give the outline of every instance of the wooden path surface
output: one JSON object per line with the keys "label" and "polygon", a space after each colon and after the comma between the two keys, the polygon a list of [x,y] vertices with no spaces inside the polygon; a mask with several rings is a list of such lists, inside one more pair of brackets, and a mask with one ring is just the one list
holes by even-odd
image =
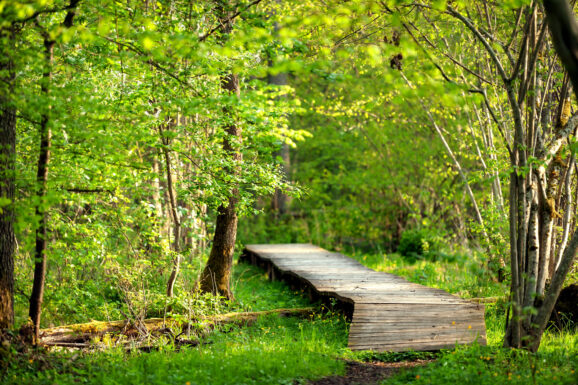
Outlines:
{"label": "wooden path surface", "polygon": [[353,259],[338,253],[331,252],[310,244],[279,244],[275,245],[248,245],[243,254],[242,259],[267,269],[271,279],[279,279],[287,281],[294,286],[300,286],[308,290],[312,296],[327,300],[333,298],[337,300],[351,319],[349,339],[349,348],[353,350],[398,351],[426,351],[453,347],[457,344],[468,344],[476,340],[481,344],[486,344],[486,337],[483,305],[470,302],[443,291],[412,283],[398,276],[369,269]]}

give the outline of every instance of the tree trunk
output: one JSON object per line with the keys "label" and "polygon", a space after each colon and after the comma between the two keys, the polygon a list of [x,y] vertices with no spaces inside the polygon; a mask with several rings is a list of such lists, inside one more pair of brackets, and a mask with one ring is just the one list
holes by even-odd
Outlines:
{"label": "tree trunk", "polygon": [[[276,187],[272,202],[272,208],[274,212],[282,215],[287,212],[287,207],[291,198],[280,189]],[[285,178],[289,178],[290,168],[290,152],[289,145],[284,141],[276,155],[281,157],[282,161],[282,171]],[[288,77],[286,73],[280,73],[275,75],[269,75],[268,79],[268,83],[273,85],[284,86],[288,85]],[[275,32],[280,28],[275,24]]]}
{"label": "tree trunk", "polygon": [[[221,205],[218,209],[218,213],[213,243],[207,264],[202,273],[200,280],[200,287],[201,291],[208,292],[221,295],[228,299],[234,299],[229,284],[236,238],[238,218],[236,211],[236,206],[238,202],[238,189],[233,187],[227,205]],[[227,135],[223,142],[223,148],[233,162],[237,163],[242,160],[242,155],[239,150],[235,150],[232,141],[242,142],[241,129],[237,124],[231,124],[226,129]],[[223,90],[238,96],[240,92],[238,76],[234,74],[230,74],[222,79],[222,86]],[[230,173],[235,173],[238,171],[231,168]],[[224,114],[230,113],[229,109],[225,109]]]}
{"label": "tree trunk", "polygon": [[[564,178],[564,186],[560,185],[561,172],[566,167],[559,154],[564,141],[576,130],[578,117],[574,116],[569,122],[561,118],[553,132],[554,138],[546,149],[543,143],[533,143],[536,116],[531,114],[527,130],[523,132],[521,123],[516,121],[517,128],[513,146],[512,166],[521,170],[525,165],[526,149],[538,149],[535,155],[545,163],[534,170],[530,167],[526,175],[519,175],[514,171],[512,175],[510,189],[511,262],[512,274],[511,296],[513,313],[508,325],[504,345],[512,347],[525,348],[535,352],[538,348],[549,318],[565,279],[574,262],[578,246],[578,230],[575,230],[568,245],[569,222],[564,224],[564,234],[557,257],[553,245],[553,222],[561,216],[556,212],[561,200],[556,200],[557,192],[564,189],[569,203],[570,177]],[[547,21],[555,48],[574,86],[574,91],[578,90],[578,28],[572,9],[566,0],[543,0]],[[524,97],[510,97],[513,89],[507,82],[508,95],[514,111],[523,109]],[[534,312],[524,314],[523,309],[534,308]],[[526,72],[524,76],[535,76],[534,70]],[[562,93],[560,111],[564,109],[564,97]],[[535,103],[530,98],[529,104],[534,111]],[[546,291],[546,278],[552,279]],[[531,91],[533,87],[530,83],[524,91]],[[528,59],[529,45],[526,49],[526,65]],[[566,217],[571,205],[566,205]],[[530,16],[529,22],[536,23]],[[534,9],[533,18],[537,17]],[[537,43],[535,49],[540,50]],[[536,197],[539,202],[536,206]]]}
{"label": "tree trunk", "polygon": [[170,142],[168,138],[164,133],[163,127],[159,127],[159,131],[163,145],[162,151],[164,156],[166,172],[167,188],[169,199],[170,216],[173,226],[173,239],[171,248],[174,254],[173,267],[172,271],[167,283],[167,296],[172,297],[174,293],[174,286],[180,269],[181,255],[181,219],[177,205],[177,197],[175,187],[175,177],[171,169],[172,165],[169,148]]}
{"label": "tree trunk", "polygon": [[[230,289],[230,278],[237,231],[238,219],[236,209],[239,193],[237,187],[232,187],[227,203],[219,207],[212,247],[207,263],[201,275],[199,285],[200,291],[221,295],[230,300],[234,299],[233,294]],[[242,128],[233,122],[227,125],[225,129],[226,133],[223,143],[223,148],[233,164],[228,171],[234,175],[238,173],[238,165],[242,160],[242,155],[238,147],[242,142]],[[224,42],[232,31],[232,21],[230,17],[231,12],[227,3],[221,0],[217,2],[216,10],[218,14],[222,34],[221,38]],[[239,78],[235,73],[230,73],[221,77],[221,89],[230,95],[240,96]],[[223,113],[233,120],[233,112],[231,107],[223,107]]]}
{"label": "tree trunk", "polygon": [[48,99],[50,83],[52,78],[53,51],[55,43],[53,40],[44,39],[46,67],[42,80],[41,91],[48,104],[45,111],[42,115],[40,126],[40,149],[37,170],[37,190],[36,194],[38,201],[35,211],[36,217],[40,218],[38,226],[36,230],[35,251],[34,255],[35,261],[34,277],[32,291],[30,299],[29,316],[32,321],[34,329],[35,340],[38,341],[38,335],[40,328],[40,321],[44,290],[47,265],[46,249],[47,241],[47,227],[48,223],[46,203],[45,201],[47,190],[48,172],[48,168],[50,160],[52,132],[50,126],[50,107]]}
{"label": "tree trunk", "polygon": [[[40,218],[36,231],[35,250],[34,256],[35,262],[33,285],[30,300],[29,315],[34,327],[34,342],[38,343],[38,339],[47,265],[46,249],[47,243],[47,228],[48,224],[46,195],[47,191],[48,171],[50,160],[52,136],[50,114],[51,106],[50,99],[50,90],[53,72],[54,48],[56,41],[51,38],[49,33],[36,21],[37,25],[41,31],[43,38],[45,67],[41,81],[41,94],[45,99],[46,105],[41,117],[40,126],[40,148],[37,171],[37,187],[36,196],[38,201],[35,211],[36,217]],[[67,28],[72,27],[74,18],[76,14],[76,8],[80,0],[71,0],[68,7],[68,12],[60,26]]]}
{"label": "tree trunk", "polygon": [[[16,110],[10,105],[9,96],[12,91],[12,85],[14,74],[12,63],[8,52],[10,48],[3,45],[0,52],[0,73],[7,73],[1,80],[7,87],[7,93],[0,92],[0,199],[9,201],[0,204],[0,330],[11,327],[14,321],[13,299],[14,287],[14,264],[15,244],[14,221],[15,175],[15,161],[16,153],[15,149],[16,137]],[[8,42],[12,42],[12,33],[10,29],[8,37],[0,35],[2,39],[6,38]]]}
{"label": "tree trunk", "polygon": [[[272,203],[272,209],[277,213],[281,215],[285,214],[287,212],[290,201],[290,197],[286,194],[280,189],[276,188],[273,196]],[[285,142],[281,145],[281,149],[276,154],[282,158],[282,172],[285,178],[289,179],[290,167],[290,152],[289,145]]]}

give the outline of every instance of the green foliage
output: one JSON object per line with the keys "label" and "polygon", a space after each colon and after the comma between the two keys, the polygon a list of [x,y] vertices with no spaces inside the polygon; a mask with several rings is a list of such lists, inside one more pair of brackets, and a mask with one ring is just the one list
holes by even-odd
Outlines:
{"label": "green foliage", "polygon": [[237,264],[234,271],[232,288],[236,296],[236,301],[230,305],[230,309],[236,311],[260,311],[275,308],[299,308],[311,306],[310,302],[305,298],[299,290],[291,290],[285,283],[277,281],[268,282],[267,274],[261,269],[252,265],[242,264]]}
{"label": "green foliage", "polygon": [[[11,45],[3,31],[1,42],[19,75],[8,90],[2,81],[2,92],[18,110],[16,231],[19,247],[16,263],[17,325],[26,321],[26,296],[30,291],[36,230],[39,220],[36,208],[48,211],[49,223],[47,288],[43,316],[43,326],[94,319],[115,319],[134,310],[141,315],[161,315],[171,306],[175,311],[187,310],[191,292],[213,231],[215,208],[227,203],[233,191],[239,191],[238,215],[253,215],[255,199],[279,189],[298,197],[300,189],[287,183],[274,154],[284,140],[293,145],[308,136],[307,131],[289,128],[287,115],[299,110],[299,100],[290,86],[269,86],[263,77],[270,67],[263,53],[278,44],[272,33],[275,20],[266,9],[249,6],[235,21],[235,29],[225,43],[214,26],[217,16],[211,2],[192,3],[183,1],[128,4],[109,1],[79,3],[72,28],[63,28],[61,23],[67,12],[68,1],[0,2],[1,27],[19,23]],[[35,193],[39,143],[38,123],[48,113],[53,136],[47,195],[41,203]],[[177,300],[165,299],[166,281],[178,256],[187,263],[183,279],[177,282]],[[41,32],[46,30],[55,41],[53,77],[48,85],[43,77],[46,66]],[[182,236],[181,247],[175,252],[173,233],[174,220],[168,190],[170,170]],[[223,74],[233,71],[240,77],[240,97],[229,95],[220,88]],[[281,43],[286,62],[293,61],[299,43],[295,37]],[[222,144],[226,137],[242,156],[244,160],[233,160]],[[233,123],[244,131],[242,142],[230,137],[225,130]],[[202,313],[206,310],[200,302],[194,302]],[[42,90],[43,85],[50,90],[49,98]],[[0,209],[8,203],[0,199]]]}
{"label": "green foliage", "polygon": [[397,249],[397,252],[411,261],[415,261],[418,259],[424,259],[436,260],[440,254],[442,246],[442,242],[441,238],[425,230],[421,229],[422,230],[407,230],[402,233],[401,239]]}
{"label": "green foliage", "polygon": [[523,384],[546,384],[550,383],[563,384],[574,384],[578,379],[577,369],[578,369],[576,338],[575,336],[559,340],[570,344],[565,351],[550,349],[534,354],[521,350],[511,350],[498,347],[484,347],[476,345],[472,347],[457,347],[452,351],[447,351],[442,354],[437,362],[422,368],[411,370],[392,379],[388,384],[405,384],[410,383],[445,384],[452,382],[467,384],[493,384],[500,383]]}

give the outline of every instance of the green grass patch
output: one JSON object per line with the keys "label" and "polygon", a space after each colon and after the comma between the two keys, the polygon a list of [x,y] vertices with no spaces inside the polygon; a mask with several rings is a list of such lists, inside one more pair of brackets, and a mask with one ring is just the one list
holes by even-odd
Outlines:
{"label": "green grass patch", "polygon": [[278,308],[295,308],[311,306],[311,302],[303,296],[303,289],[297,290],[292,290],[284,282],[276,281],[271,282],[268,279],[267,273],[255,266],[243,263],[235,265],[232,282],[232,289],[234,293],[236,301],[230,305],[230,311],[257,311],[268,310]]}
{"label": "green grass patch", "polygon": [[457,346],[454,350],[442,352],[436,362],[427,366],[411,369],[404,372],[387,381],[387,384],[406,384],[410,383],[421,384],[477,384],[481,385],[510,384],[528,385],[533,384],[578,384],[578,337],[574,334],[567,334],[555,335],[547,334],[539,352],[534,354],[521,350],[513,350],[494,345],[484,347],[479,345],[469,346]]}

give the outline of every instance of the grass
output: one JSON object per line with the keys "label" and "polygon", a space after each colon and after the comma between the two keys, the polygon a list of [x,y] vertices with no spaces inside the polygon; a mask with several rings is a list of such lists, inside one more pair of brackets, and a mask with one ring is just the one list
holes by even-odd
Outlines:
{"label": "grass", "polygon": [[[217,331],[206,341],[207,345],[175,352],[171,345],[162,346],[158,352],[126,354],[117,350],[95,353],[77,359],[77,365],[64,368],[60,365],[40,372],[35,371],[35,363],[30,363],[28,370],[14,371],[6,377],[7,384],[77,384],[79,379],[86,384],[223,384],[292,384],[297,379],[316,378],[344,370],[342,362],[327,358],[344,345],[346,337],[346,324],[337,317],[317,317],[308,321],[290,317],[282,318],[276,316],[263,318],[251,326]],[[71,354],[61,356],[62,360],[70,359]]]}
{"label": "grass", "polygon": [[[348,326],[341,314],[326,312],[306,319],[291,317],[266,316],[249,326],[229,326],[216,330],[205,339],[203,345],[178,351],[170,344],[159,346],[159,350],[148,353],[113,350],[83,354],[75,353],[33,354],[15,356],[4,376],[0,377],[0,384],[137,384],[286,384],[305,383],[307,380],[344,372],[343,359],[366,361],[376,360],[390,362],[437,357],[436,362],[427,366],[404,370],[394,377],[387,380],[387,384],[445,384],[449,383],[472,384],[578,384],[578,334],[569,332],[559,333],[547,332],[537,354],[502,348],[505,305],[502,299],[495,303],[486,304],[486,318],[488,346],[462,346],[436,353],[409,352],[395,353],[353,352],[347,349]],[[414,282],[444,289],[464,297],[503,297],[507,291],[504,285],[494,282],[485,274],[478,261],[457,257],[451,261],[419,261],[412,264],[395,255],[352,254],[353,256],[374,269],[399,274]],[[266,273],[255,267],[239,263],[234,269],[233,286],[237,302],[222,307],[221,311],[257,311],[278,308],[302,307],[311,305],[307,299],[281,282],[268,282]]]}
{"label": "grass", "polygon": [[236,302],[232,304],[232,309],[239,311],[259,311],[277,308],[295,308],[311,306],[311,303],[302,295],[302,291],[296,290],[291,290],[285,283],[278,281],[270,282],[265,272],[261,268],[246,264],[237,264],[234,269],[232,281],[232,289],[236,298]]}
{"label": "grass", "polygon": [[[137,352],[129,354],[119,350],[112,350],[81,355],[72,353],[58,353],[48,356],[31,354],[23,356],[11,363],[6,375],[0,380],[2,384],[107,384],[289,384],[343,372],[344,363],[334,359],[337,353],[344,351],[347,343],[347,324],[343,316],[335,313],[321,313],[307,319],[273,316],[262,317],[256,323],[249,326],[228,326],[212,332],[201,346],[177,351],[169,344],[160,346],[160,350],[148,353]],[[233,280],[237,301],[222,311],[255,311],[278,308],[304,307],[312,305],[304,297],[281,282],[268,282],[265,272],[253,266],[241,264],[235,266]]]}
{"label": "grass", "polygon": [[549,336],[537,354],[532,354],[525,351],[505,349],[495,345],[485,346],[458,346],[454,350],[442,352],[436,362],[430,365],[406,371],[387,382],[389,384],[446,384],[450,383],[490,385],[501,384],[518,384],[522,385],[535,384],[578,384],[578,339],[575,334],[564,334],[556,336]]}

